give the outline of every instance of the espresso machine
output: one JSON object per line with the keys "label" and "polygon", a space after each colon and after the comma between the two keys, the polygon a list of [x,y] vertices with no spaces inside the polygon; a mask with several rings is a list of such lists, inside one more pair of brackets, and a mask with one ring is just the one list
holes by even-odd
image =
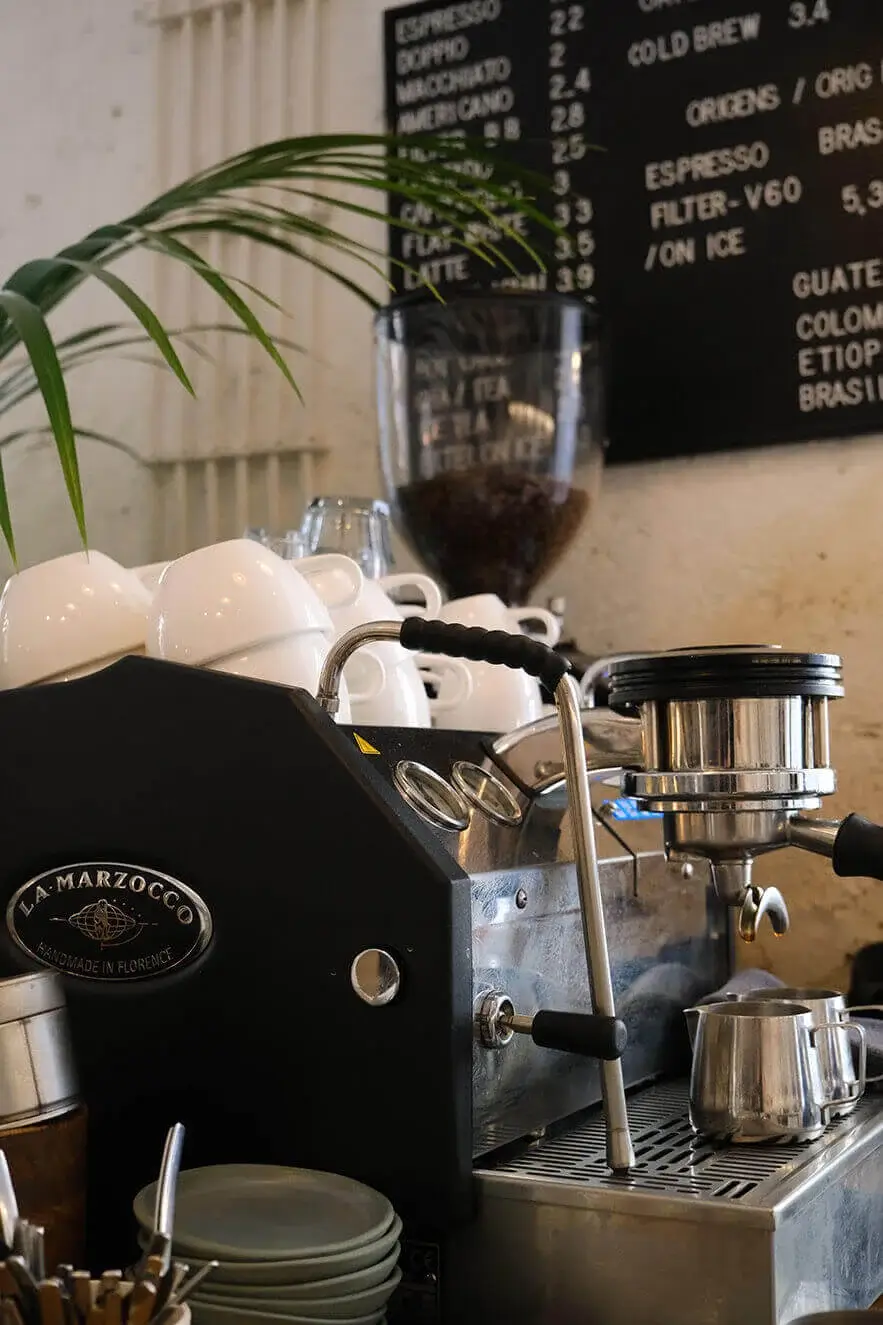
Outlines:
{"label": "espresso machine", "polygon": [[[687,1118],[685,1009],[731,974],[734,930],[783,920],[783,901],[756,892],[749,865],[757,853],[791,845],[830,854],[836,873],[881,875],[881,830],[852,815],[840,824],[811,816],[836,781],[828,744],[828,704],[843,693],[839,658],[767,648],[687,650],[608,662],[611,707],[582,708],[566,662],[533,640],[413,619],[361,627],[332,647],[318,695],[134,656],[74,682],[0,693],[3,928],[0,975],[48,967],[62,973],[90,1123],[90,1239],[94,1264],[132,1259],[131,1196],[152,1178],[165,1127],[179,1118],[189,1131],[185,1166],[246,1160],[343,1171],[386,1192],[405,1220],[404,1282],[392,1317],[404,1322],[661,1322],[779,1325],[812,1308],[869,1304],[883,1289],[883,1120],[871,1097],[811,1146],[715,1147],[693,1138]],[[333,721],[342,666],[361,643],[398,638],[407,647],[528,669],[554,693],[559,716],[507,734],[341,727]]]}

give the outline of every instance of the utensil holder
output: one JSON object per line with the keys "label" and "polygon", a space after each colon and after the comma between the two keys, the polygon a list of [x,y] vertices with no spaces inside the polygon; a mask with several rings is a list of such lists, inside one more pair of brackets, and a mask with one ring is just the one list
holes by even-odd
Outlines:
{"label": "utensil holder", "polygon": [[20,1207],[31,1223],[45,1227],[46,1263],[82,1265],[85,1254],[87,1158],[87,1114],[84,1106],[62,1116],[29,1126],[3,1129],[0,1133],[0,1144],[6,1155]]}

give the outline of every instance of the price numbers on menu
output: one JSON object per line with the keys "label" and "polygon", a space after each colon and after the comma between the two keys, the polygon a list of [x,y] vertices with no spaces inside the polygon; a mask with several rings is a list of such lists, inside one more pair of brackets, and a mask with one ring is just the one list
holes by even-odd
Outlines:
{"label": "price numbers on menu", "polygon": [[585,4],[563,4],[558,0],[552,0],[549,10],[549,44],[548,63],[549,129],[554,170],[553,186],[556,197],[553,212],[556,223],[565,232],[556,236],[554,282],[559,293],[587,293],[595,283],[595,268],[591,260],[596,249],[593,229],[594,211],[590,198],[573,193],[571,167],[584,159],[590,149],[585,130],[587,119],[587,101],[592,85],[590,67],[580,61],[585,49],[578,37],[585,31]]}
{"label": "price numbers on menu", "polygon": [[830,9],[827,0],[794,0],[788,7],[788,26],[793,29],[811,28],[817,24],[830,21],[831,17]]}
{"label": "price numbers on menu", "polygon": [[859,186],[851,184],[843,187],[841,191],[841,197],[843,209],[847,213],[859,216],[865,216],[872,212],[883,210],[883,178],[872,180],[864,186]]}

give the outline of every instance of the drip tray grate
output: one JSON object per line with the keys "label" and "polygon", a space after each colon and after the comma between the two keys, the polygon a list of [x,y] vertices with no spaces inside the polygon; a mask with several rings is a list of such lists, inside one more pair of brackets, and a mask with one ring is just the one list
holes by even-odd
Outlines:
{"label": "drip tray grate", "polygon": [[627,1105],[637,1165],[628,1175],[613,1175],[606,1166],[604,1119],[600,1111],[585,1122],[554,1139],[538,1141],[522,1153],[488,1170],[493,1173],[572,1182],[595,1187],[739,1201],[773,1178],[781,1178],[819,1154],[818,1148],[876,1108],[865,1098],[850,1117],[830,1124],[821,1142],[720,1146],[695,1137],[688,1121],[688,1089],[685,1082],[654,1085],[631,1096]]}

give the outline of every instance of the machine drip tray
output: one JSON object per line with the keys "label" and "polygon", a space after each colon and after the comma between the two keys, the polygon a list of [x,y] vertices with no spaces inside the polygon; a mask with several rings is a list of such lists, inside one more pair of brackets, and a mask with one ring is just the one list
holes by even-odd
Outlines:
{"label": "machine drip tray", "polygon": [[[675,1081],[637,1089],[627,1104],[638,1163],[628,1175],[612,1175],[606,1167],[601,1109],[562,1132],[476,1168],[477,1219],[447,1245],[447,1321],[468,1325],[505,1320],[508,1325],[712,1325],[782,1325],[810,1312],[870,1306],[883,1292],[883,1097],[868,1096],[848,1118],[834,1122],[815,1143],[722,1146],[695,1139],[688,1124],[688,1083]],[[485,1275],[488,1266],[505,1268]]]}
{"label": "machine drip tray", "polygon": [[508,1175],[559,1181],[627,1192],[634,1191],[707,1199],[766,1204],[784,1178],[791,1184],[800,1165],[813,1164],[836,1141],[857,1128],[863,1121],[881,1117],[883,1099],[865,1097],[849,1117],[830,1124],[821,1140],[811,1143],[722,1146],[695,1138],[688,1120],[688,1089],[686,1081],[644,1087],[629,1098],[628,1111],[637,1166],[627,1175],[613,1175],[606,1166],[604,1118],[599,1113],[555,1139],[536,1142],[526,1151],[484,1172],[499,1176]]}

